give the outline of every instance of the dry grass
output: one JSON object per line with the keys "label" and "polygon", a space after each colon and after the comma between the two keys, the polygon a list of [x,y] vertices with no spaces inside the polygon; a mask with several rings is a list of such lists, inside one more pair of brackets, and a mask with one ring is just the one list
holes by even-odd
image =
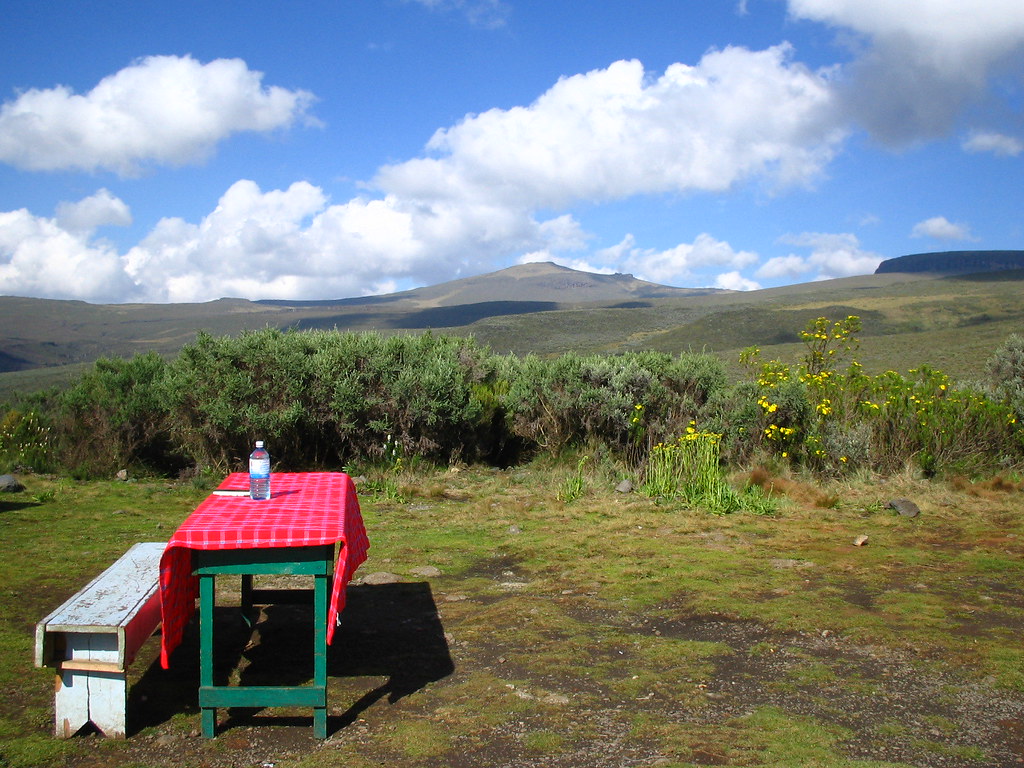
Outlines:
{"label": "dry grass", "polygon": [[[925,481],[913,475],[824,483],[756,468],[735,479],[772,490],[783,501],[776,516],[723,515],[616,491],[617,469],[588,462],[582,497],[568,504],[557,500],[565,469],[545,462],[505,471],[482,469],[410,473],[400,479],[404,501],[362,498],[373,550],[359,574],[388,570],[402,583],[380,587],[355,584],[330,664],[331,738],[313,741],[307,712],[235,713],[214,742],[199,738],[190,645],[169,675],[155,668],[152,648],[134,667],[136,729],[122,745],[81,737],[63,745],[48,738],[52,691],[48,674],[31,668],[31,625],[131,541],[164,538],[203,493],[158,483],[69,485],[29,477],[29,491],[0,509],[2,687],[0,765],[7,766],[280,766],[457,766],[734,765],[857,766],[1003,765],[1024,747],[1024,680],[1019,635],[1024,625],[1024,521],[1020,479]],[[247,636],[222,653],[245,674],[301,674],[287,665],[302,615],[267,609],[255,647]],[[908,519],[885,506],[893,497],[914,499],[922,514]],[[37,505],[29,497],[50,487],[55,498]],[[440,569],[440,577],[417,575],[425,565]]]}

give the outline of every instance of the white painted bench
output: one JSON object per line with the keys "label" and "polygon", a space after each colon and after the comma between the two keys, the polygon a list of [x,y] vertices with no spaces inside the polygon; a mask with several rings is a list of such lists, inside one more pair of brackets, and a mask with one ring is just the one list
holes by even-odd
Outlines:
{"label": "white painted bench", "polygon": [[35,664],[39,667],[49,666],[57,669],[55,685],[55,736],[68,739],[90,722],[107,737],[124,738],[126,734],[127,668],[140,648],[160,624],[159,563],[166,543],[136,543],[122,557],[62,605],[36,625]]}

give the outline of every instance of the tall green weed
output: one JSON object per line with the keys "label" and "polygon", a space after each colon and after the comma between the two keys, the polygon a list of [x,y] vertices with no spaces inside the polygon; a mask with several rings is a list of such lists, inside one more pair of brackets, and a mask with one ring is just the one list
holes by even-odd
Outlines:
{"label": "tall green weed", "polygon": [[24,412],[16,409],[9,409],[0,417],[0,471],[5,473],[15,471],[30,471],[41,472],[50,470],[53,451],[50,428],[44,424],[37,413],[33,411]]}

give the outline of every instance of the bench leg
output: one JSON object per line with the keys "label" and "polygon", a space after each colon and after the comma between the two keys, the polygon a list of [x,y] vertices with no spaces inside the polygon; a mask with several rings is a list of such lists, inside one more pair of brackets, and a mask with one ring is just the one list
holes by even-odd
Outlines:
{"label": "bench leg", "polygon": [[[107,737],[126,738],[126,724],[127,680],[125,671],[64,668],[58,672],[55,682],[55,735],[59,738],[69,738],[90,722]],[[117,658],[117,639],[114,635],[91,633],[67,633],[65,637],[66,659],[69,665],[76,663],[102,665],[117,667],[113,660]]]}
{"label": "bench leg", "polygon": [[89,718],[95,727],[108,738],[126,738],[126,717],[127,683],[125,673],[99,672],[90,672],[88,678]]}
{"label": "bench leg", "polygon": [[89,722],[89,705],[88,672],[62,670],[58,672],[55,678],[55,737],[65,739],[70,738]]}

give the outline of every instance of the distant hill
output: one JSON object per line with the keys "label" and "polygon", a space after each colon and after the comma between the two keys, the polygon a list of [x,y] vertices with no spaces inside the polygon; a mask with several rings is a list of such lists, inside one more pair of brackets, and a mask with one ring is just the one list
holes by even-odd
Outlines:
{"label": "distant hill", "polygon": [[463,328],[486,319],[595,306],[626,307],[653,300],[725,294],[729,291],[670,287],[644,281],[627,274],[592,274],[547,263],[529,263],[487,274],[387,295],[317,301],[252,301],[226,298],[204,303],[180,304],[91,304],[87,302],[0,296],[0,373],[88,363],[102,356],[129,356],[148,350],[171,355],[194,338],[199,329],[223,336],[265,327],[308,329],[378,330],[386,332]]}
{"label": "distant hill", "polygon": [[544,302],[562,305],[579,305],[597,302],[616,303],[655,298],[678,297],[726,293],[719,289],[697,289],[666,286],[640,280],[629,274],[597,274],[579,271],[549,262],[538,262],[519,265],[490,273],[386,295],[322,301],[269,300],[257,302],[264,305],[304,307],[353,306],[384,306],[417,309],[464,306],[496,302]]}
{"label": "distant hill", "polygon": [[881,263],[874,274],[899,273],[922,273],[963,274],[1024,269],[1024,251],[1014,250],[985,250],[983,251],[953,251],[912,254],[886,260]]}
{"label": "distant hill", "polygon": [[[904,371],[926,364],[971,381],[984,375],[986,359],[1011,333],[1024,334],[1024,270],[961,274],[945,271],[894,271],[745,292],[674,288],[645,282],[628,275],[596,275],[547,264],[527,264],[485,275],[389,295],[310,302],[227,299],[195,304],[111,305],[0,296],[0,400],[67,382],[100,356],[127,357],[150,351],[172,357],[201,330],[220,336],[267,328],[416,333],[427,330],[473,338],[497,353],[557,355],[572,351],[585,354],[653,350],[665,352],[704,351],[719,356],[735,375],[750,375],[738,366],[739,353],[749,346],[760,346],[763,359],[795,360],[805,352],[798,332],[818,316],[837,318],[858,314],[864,323],[858,357],[867,372]],[[969,260],[964,268],[975,272],[979,262]],[[1011,262],[989,258],[988,265]]]}

